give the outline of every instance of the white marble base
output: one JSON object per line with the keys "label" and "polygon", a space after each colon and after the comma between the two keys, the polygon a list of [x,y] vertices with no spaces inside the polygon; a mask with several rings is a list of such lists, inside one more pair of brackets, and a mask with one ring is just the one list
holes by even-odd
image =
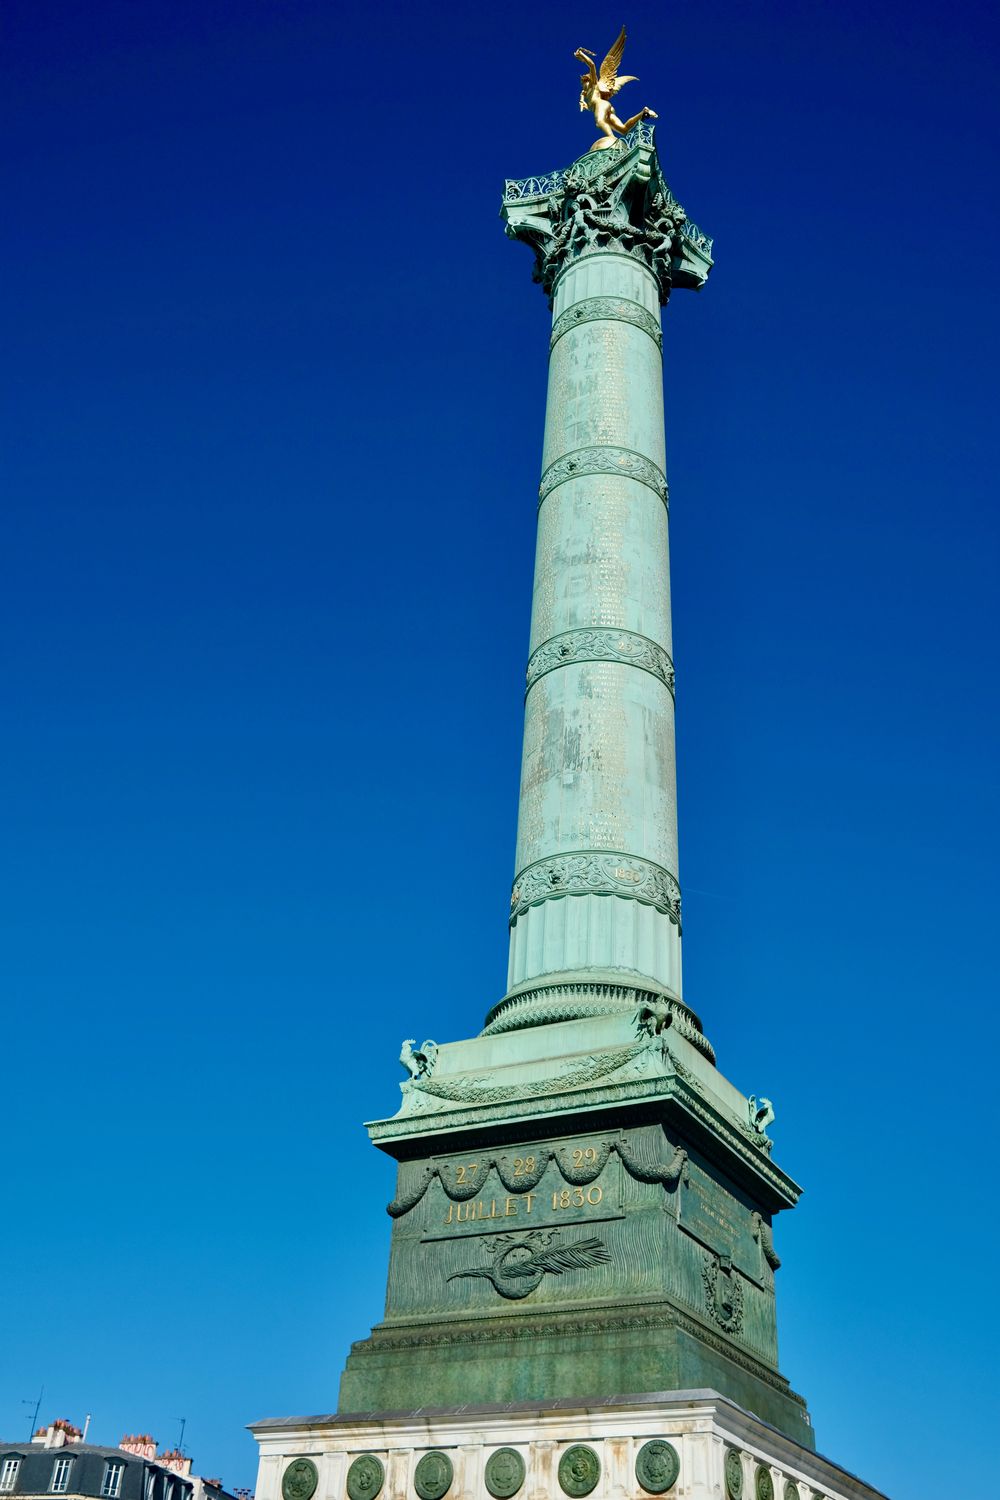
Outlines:
{"label": "white marble base", "polygon": [[360,1453],[376,1453],[386,1469],[385,1483],[378,1500],[418,1500],[412,1474],[422,1454],[435,1449],[446,1451],[454,1467],[454,1480],[445,1500],[490,1500],[484,1481],[484,1466],[492,1450],[502,1446],[517,1448],[526,1462],[526,1479],[515,1500],[566,1500],[557,1478],[560,1455],[577,1442],[591,1445],[600,1459],[601,1475],[588,1500],[648,1500],[635,1476],[635,1457],[643,1443],[654,1437],[669,1440],[680,1456],[679,1478],[664,1500],[738,1500],[726,1479],[726,1455],[731,1449],[739,1455],[743,1500],[885,1500],[881,1493],[824,1458],[804,1448],[714,1391],[699,1390],[618,1397],[598,1402],[513,1403],[502,1407],[471,1406],[388,1413],[366,1413],[265,1420],[250,1425],[261,1449],[255,1500],[282,1500],[281,1476],[291,1459],[308,1456],[318,1467],[319,1481],[313,1500],[347,1500],[346,1478],[349,1465]]}

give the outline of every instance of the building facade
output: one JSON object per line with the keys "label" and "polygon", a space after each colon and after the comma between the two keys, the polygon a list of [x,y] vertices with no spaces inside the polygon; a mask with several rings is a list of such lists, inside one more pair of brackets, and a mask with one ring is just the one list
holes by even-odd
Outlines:
{"label": "building facade", "polygon": [[192,1475],[192,1459],[174,1449],[158,1454],[154,1438],[125,1436],[118,1447],[107,1447],[83,1441],[83,1431],[62,1419],[42,1428],[27,1443],[0,1442],[0,1496],[24,1497],[61,1496],[68,1500],[233,1500],[218,1481]]}

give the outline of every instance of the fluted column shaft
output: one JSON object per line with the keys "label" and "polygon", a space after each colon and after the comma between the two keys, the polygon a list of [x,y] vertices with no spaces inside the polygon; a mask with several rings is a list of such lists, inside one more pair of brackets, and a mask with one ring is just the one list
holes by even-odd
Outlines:
{"label": "fluted column shaft", "polygon": [[568,263],[554,287],[552,335],[537,543],[508,982],[512,988],[538,976],[586,969],[625,970],[680,992],[680,940],[668,542],[658,284],[651,271],[631,256],[615,252],[587,254]]}
{"label": "fluted column shaft", "polygon": [[711,266],[711,241],[692,225],[663,178],[652,131],[643,124],[610,149],[588,153],[564,171],[505,183],[503,214],[509,235],[535,250],[535,278],[549,295],[553,314],[530,644],[507,993],[486,1018],[489,1032],[634,1008],[663,1022],[663,1001],[675,1022],[701,1037],[699,1020],[682,1003],[667,489],[665,471],[660,311],[674,287],[700,288]]}

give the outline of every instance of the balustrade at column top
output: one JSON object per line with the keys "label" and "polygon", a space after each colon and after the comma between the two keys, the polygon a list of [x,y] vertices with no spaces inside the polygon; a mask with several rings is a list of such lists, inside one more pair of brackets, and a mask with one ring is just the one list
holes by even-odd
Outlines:
{"label": "balustrade at column top", "polygon": [[663,304],[674,287],[698,290],[705,284],[712,266],[713,241],[691,221],[666,182],[656,148],[654,127],[643,121],[606,151],[588,152],[565,169],[505,182],[501,212],[508,236],[527,242],[537,254],[534,277],[551,297],[559,273],[567,263],[587,253],[618,251],[645,263],[656,278]]}

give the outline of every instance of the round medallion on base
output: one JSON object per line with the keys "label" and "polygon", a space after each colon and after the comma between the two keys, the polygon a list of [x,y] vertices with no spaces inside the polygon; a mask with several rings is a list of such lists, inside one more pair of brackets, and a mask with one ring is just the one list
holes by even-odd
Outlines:
{"label": "round medallion on base", "polygon": [[657,1495],[662,1494],[674,1485],[679,1475],[680,1461],[676,1449],[666,1440],[652,1440],[643,1445],[636,1456],[635,1471],[638,1482],[647,1492]]}
{"label": "round medallion on base", "polygon": [[487,1491],[498,1500],[508,1500],[520,1490],[524,1482],[526,1472],[523,1457],[517,1450],[510,1448],[501,1448],[492,1453],[486,1462],[484,1478]]}
{"label": "round medallion on base", "polygon": [[282,1477],[281,1487],[283,1500],[311,1500],[318,1483],[318,1471],[316,1465],[309,1459],[301,1458],[292,1461],[286,1468]]}
{"label": "round medallion on base", "polygon": [[726,1453],[724,1464],[724,1472],[726,1493],[730,1500],[741,1500],[743,1489],[743,1472],[742,1463],[739,1453],[729,1448]]}
{"label": "round medallion on base", "polygon": [[421,1500],[442,1500],[452,1483],[454,1473],[451,1459],[444,1453],[437,1451],[424,1454],[417,1464],[414,1473],[414,1487]]}
{"label": "round medallion on base", "polygon": [[349,1500],[375,1500],[383,1487],[385,1476],[384,1466],[377,1456],[370,1454],[364,1454],[355,1458],[348,1469],[346,1484]]}
{"label": "round medallion on base", "polygon": [[566,1450],[561,1457],[558,1468],[559,1483],[565,1494],[572,1497],[576,1500],[590,1494],[596,1486],[600,1477],[600,1461],[595,1451],[587,1445],[577,1444]]}
{"label": "round medallion on base", "polygon": [[774,1500],[774,1488],[772,1476],[769,1469],[763,1466],[758,1466],[755,1475],[755,1488],[756,1500]]}

